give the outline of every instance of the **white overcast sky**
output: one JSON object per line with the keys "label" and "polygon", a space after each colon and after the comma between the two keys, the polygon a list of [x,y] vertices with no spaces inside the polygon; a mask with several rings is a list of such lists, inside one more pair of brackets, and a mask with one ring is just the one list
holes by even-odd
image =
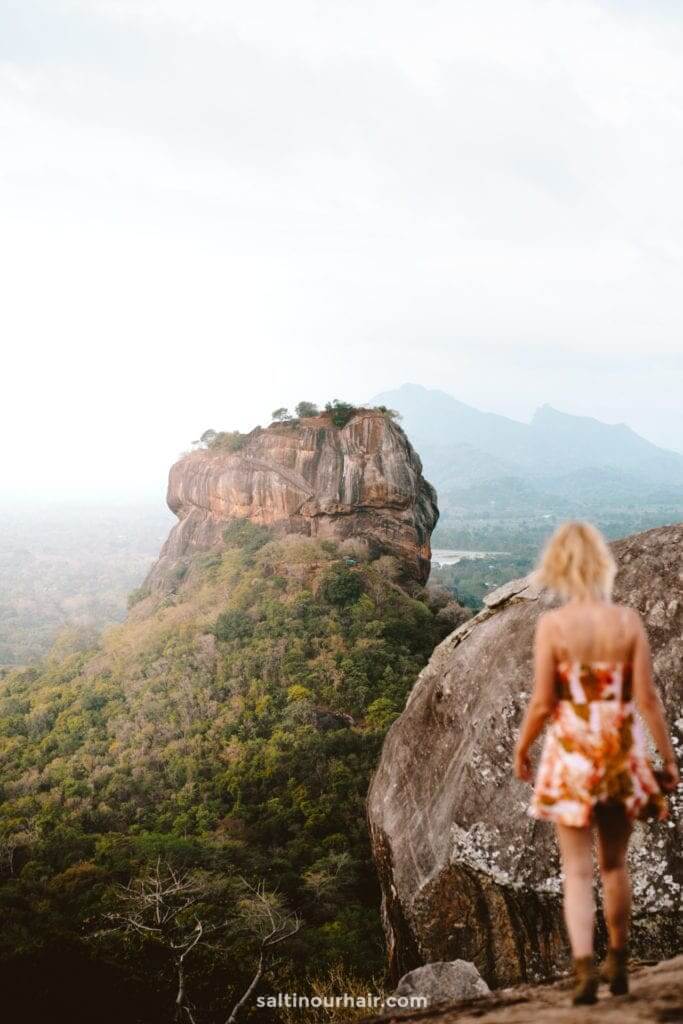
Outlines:
{"label": "white overcast sky", "polygon": [[281,404],[338,397],[359,400],[407,381],[443,389],[480,408],[527,420],[540,403],[629,425],[658,443],[683,450],[683,4],[675,0],[90,0],[0,0],[0,263],[2,344],[2,492],[66,496],[161,493],[169,463],[206,427],[249,429]]}

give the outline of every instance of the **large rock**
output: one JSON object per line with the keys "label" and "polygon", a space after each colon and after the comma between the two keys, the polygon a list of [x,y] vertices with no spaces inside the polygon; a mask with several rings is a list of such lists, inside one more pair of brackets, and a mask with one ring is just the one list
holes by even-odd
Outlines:
{"label": "large rock", "polygon": [[338,540],[360,538],[373,556],[387,554],[396,556],[403,579],[424,583],[428,577],[431,557],[430,536],[438,517],[435,490],[423,477],[421,461],[401,428],[388,415],[376,410],[359,410],[343,428],[336,428],[326,415],[252,431],[238,451],[231,452],[218,448],[195,450],[181,457],[170,469],[167,500],[180,522],[174,527],[149,578],[148,585],[159,586],[187,555],[219,547],[227,520],[243,517],[286,533]]}
{"label": "large rock", "polygon": [[[415,997],[424,997],[426,1007],[430,1007],[440,1003],[446,1003],[464,999],[471,999],[486,995],[491,991],[474,965],[462,960],[431,963],[410,972],[402,978],[393,994],[394,997],[411,999]],[[398,1006],[404,1005],[399,1001]]]}
{"label": "large rock", "polygon": [[[531,788],[512,777],[511,754],[532,683],[531,649],[536,621],[549,598],[524,579],[491,596],[484,611],[451,634],[437,649],[416,682],[403,713],[390,729],[368,795],[368,816],[374,855],[383,891],[382,910],[392,980],[428,961],[464,959],[474,963],[491,986],[501,986],[550,976],[566,965],[567,951],[561,917],[561,882],[553,826],[526,816]],[[653,647],[655,670],[676,742],[683,727],[683,525],[658,529],[617,542],[614,548],[620,566],[615,596],[644,614]],[[670,824],[637,824],[630,858],[634,873],[634,951],[643,957],[661,958],[681,950],[681,799],[673,799]]]}

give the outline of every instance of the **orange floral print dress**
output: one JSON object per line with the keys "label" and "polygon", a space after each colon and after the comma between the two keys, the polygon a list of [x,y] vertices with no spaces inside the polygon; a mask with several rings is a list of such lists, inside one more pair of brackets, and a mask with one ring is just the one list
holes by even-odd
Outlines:
{"label": "orange floral print dress", "polygon": [[632,701],[632,666],[627,663],[565,661],[557,663],[556,688],[558,699],[544,742],[529,813],[533,817],[575,827],[585,827],[591,822],[594,806],[599,803],[621,803],[630,819],[652,817],[663,820],[669,816],[666,795],[661,790],[647,755],[643,731]]}

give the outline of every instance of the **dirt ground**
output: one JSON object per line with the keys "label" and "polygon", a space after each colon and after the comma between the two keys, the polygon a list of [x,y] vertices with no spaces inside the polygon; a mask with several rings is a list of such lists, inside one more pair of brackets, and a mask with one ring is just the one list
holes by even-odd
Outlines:
{"label": "dirt ground", "polygon": [[683,1024],[683,955],[655,965],[631,967],[631,991],[627,996],[613,997],[605,985],[601,986],[599,1001],[594,1006],[576,1007],[571,1006],[571,979],[544,986],[523,986],[500,990],[480,999],[418,1011],[405,1011],[365,1018],[364,1024],[473,1024],[580,1024],[634,1024],[647,1021],[662,1024]]}

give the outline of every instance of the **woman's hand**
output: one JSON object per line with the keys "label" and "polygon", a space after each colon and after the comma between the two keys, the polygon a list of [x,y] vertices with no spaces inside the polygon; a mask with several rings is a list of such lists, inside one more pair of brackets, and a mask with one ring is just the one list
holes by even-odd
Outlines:
{"label": "woman's hand", "polygon": [[676,760],[665,762],[661,776],[661,785],[665,792],[671,792],[677,788],[680,778],[678,765]]}
{"label": "woman's hand", "polygon": [[531,766],[529,756],[527,751],[524,747],[517,746],[514,751],[513,762],[514,773],[517,778],[528,783],[531,779]]}

